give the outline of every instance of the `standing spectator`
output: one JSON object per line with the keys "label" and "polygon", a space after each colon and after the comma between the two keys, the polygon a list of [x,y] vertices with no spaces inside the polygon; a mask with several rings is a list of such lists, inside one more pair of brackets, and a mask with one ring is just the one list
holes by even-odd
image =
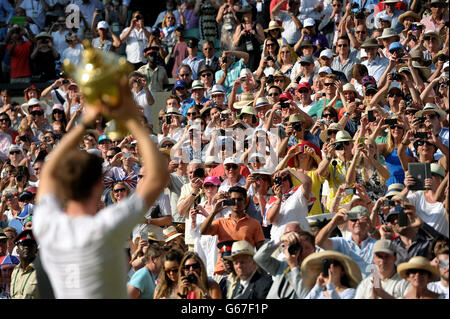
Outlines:
{"label": "standing spectator", "polygon": [[196,0],[194,11],[194,15],[199,16],[199,22],[200,40],[214,41],[219,38],[219,29],[216,19],[221,2],[217,0]]}
{"label": "standing spectator", "polygon": [[233,42],[233,35],[235,34],[236,28],[239,23],[239,20],[236,13],[240,10],[240,5],[236,4],[236,0],[225,0],[223,5],[219,8],[216,19],[216,22],[222,26],[221,28],[220,47],[224,51],[233,49],[232,40]]}
{"label": "standing spectator", "polygon": [[150,29],[144,25],[144,18],[142,14],[138,11],[133,13],[132,18],[130,22],[130,26],[124,29],[120,35],[120,39],[122,43],[126,43],[126,53],[127,59],[130,63],[134,65],[135,70],[139,69],[139,68],[145,64],[145,58],[143,55],[143,51],[147,44],[149,40],[150,36]]}
{"label": "standing spectator", "polygon": [[153,26],[153,28],[159,28],[163,21],[167,13],[173,13],[176,19],[176,24],[181,24],[180,12],[177,9],[177,5],[175,0],[167,0],[166,3],[166,10],[159,13],[155,22]]}
{"label": "standing spectator", "polygon": [[[399,16],[405,12],[396,8],[396,4],[401,1],[399,0],[384,0],[383,3],[385,6],[385,10],[382,11],[377,14],[382,16],[385,15],[389,16],[392,19],[390,28],[394,29],[397,34],[400,34],[404,27],[403,26],[399,21]],[[380,28],[381,28],[380,24],[379,19],[375,19],[375,28],[379,29]]]}
{"label": "standing spectator", "polygon": [[63,62],[66,58],[67,59],[69,60],[71,64],[75,66],[80,64],[84,48],[77,36],[77,34],[73,32],[70,32],[65,35],[65,39],[68,45],[68,47],[64,50],[62,54],[61,59]]}
{"label": "standing spectator", "polygon": [[163,266],[164,251],[160,244],[152,244],[146,249],[143,261],[145,265],[144,267],[136,271],[131,278],[128,284],[128,295],[130,299],[153,299],[155,291],[157,280]]}
{"label": "standing spectator", "polygon": [[126,23],[127,19],[127,7],[124,0],[122,6],[119,0],[113,0],[105,5],[105,20],[111,27],[111,31],[117,36],[119,36],[123,29]]}
{"label": "standing spectator", "polygon": [[378,55],[378,44],[376,39],[369,39],[362,44],[360,48],[364,49],[367,54],[368,59],[360,63],[367,67],[369,76],[373,76],[377,82],[379,81],[384,72],[388,66],[389,60]]}
{"label": "standing spectator", "polygon": [[0,17],[0,41],[4,41],[5,38],[7,33],[7,25],[10,21],[11,17],[14,16],[14,9],[8,0],[1,0],[0,2],[0,6],[2,13]]}
{"label": "standing spectator", "polygon": [[[93,24],[91,28],[94,36],[99,36],[92,39],[92,47],[101,50],[105,52],[115,51],[115,49],[120,47],[121,42],[118,36],[112,32],[110,32],[110,28],[109,24],[105,21],[98,22],[96,29]],[[110,34],[112,41],[108,38]]]}
{"label": "standing spectator", "polygon": [[19,7],[23,8],[25,11],[27,16],[31,18],[34,23],[38,26],[39,30],[40,31],[44,29],[45,25],[45,14],[49,9],[49,7],[45,0],[23,0]]}
{"label": "standing spectator", "polygon": [[[31,41],[33,41],[34,37],[29,28],[29,26],[26,27],[27,33],[25,33],[25,28],[18,26],[12,28],[6,37],[11,39],[11,43],[7,44],[7,51],[10,57],[11,73],[11,84],[24,83],[29,83],[31,79],[31,67],[30,54],[31,54],[33,45]],[[24,41],[23,36],[28,37],[28,41]]]}
{"label": "standing spectator", "polygon": [[[282,36],[286,43],[293,47],[299,40],[301,36],[302,23],[300,21],[300,14],[299,9],[300,5],[300,1],[296,0],[290,1],[282,0],[275,5],[271,11],[270,18],[275,21],[281,21],[283,29]],[[286,11],[282,11],[281,8],[286,4]]]}
{"label": "standing spectator", "polygon": [[242,14],[241,24],[236,27],[236,29],[233,40],[233,46],[239,50],[245,52],[249,54],[249,60],[246,65],[252,70],[256,69],[259,64],[260,56],[261,52],[260,47],[264,42],[264,32],[262,26],[258,23],[254,21],[254,10],[248,7],[244,7],[238,12],[240,18]]}
{"label": "standing spectator", "polygon": [[205,42],[204,42],[202,47],[202,51],[205,57],[205,58],[201,63],[199,68],[201,68],[203,64],[204,65],[208,66],[213,72],[213,74],[220,70],[220,65],[218,57],[215,56],[215,52],[214,43],[211,41],[207,41]]}
{"label": "standing spectator", "polygon": [[[220,59],[219,60],[221,69],[215,73],[215,82],[220,85],[223,85],[226,89],[227,97],[230,94],[236,79],[240,77],[241,70],[245,68],[249,60],[249,54],[245,52],[239,51],[223,51]],[[235,62],[235,58],[240,59]],[[238,89],[237,93],[241,93]]]}
{"label": "standing spectator", "polygon": [[173,64],[172,73],[171,71],[172,78],[177,78],[177,71],[182,62],[189,54],[187,47],[187,43],[184,38],[184,28],[181,26],[177,26],[175,30],[175,34],[177,39],[177,42],[176,42],[172,52]]}
{"label": "standing spectator", "polygon": [[350,39],[346,36],[342,36],[337,39],[336,50],[338,56],[334,58],[331,68],[338,71],[342,71],[346,76],[347,79],[351,79],[352,69],[354,65],[360,62],[356,57],[357,51],[350,51]]}
{"label": "standing spectator", "polygon": [[20,264],[16,266],[11,276],[12,280],[10,293],[12,299],[39,299],[39,293],[37,284],[36,269],[33,263],[36,257],[38,249],[37,243],[33,235],[31,230],[25,230],[16,237],[14,241],[17,246],[20,260]]}
{"label": "standing spectator", "polygon": [[[162,42],[161,40],[162,45],[170,58],[171,54],[172,56],[173,49],[176,43],[177,39],[175,32],[177,26],[175,17],[173,13],[169,12],[165,16],[160,29],[160,33],[162,37]],[[184,20],[184,18],[181,14],[182,20]],[[184,23],[180,25],[184,27]],[[166,60],[167,64],[168,60]]]}
{"label": "standing spectator", "polygon": [[[143,53],[148,62],[148,63],[140,67],[137,71],[139,73],[144,77],[147,83],[147,89],[151,91],[160,92],[164,91],[164,85],[167,85],[169,83],[167,73],[165,67],[157,64],[157,57],[158,53],[157,51],[158,47],[148,47],[144,49]],[[148,119],[150,123],[152,119]],[[152,102],[148,104],[153,104]]]}
{"label": "standing spectator", "polygon": [[422,18],[420,21],[421,24],[425,26],[425,31],[434,31],[439,32],[441,28],[442,23],[448,22],[448,14],[444,16],[444,12],[446,5],[445,1],[440,0],[432,0],[427,3],[431,11],[431,15],[427,17]]}
{"label": "standing spectator", "polygon": [[192,39],[187,40],[187,46],[188,56],[180,63],[183,65],[187,65],[191,68],[192,72],[192,80],[197,80],[198,78],[198,72],[200,65],[203,61],[203,60],[198,54],[198,40],[194,38],[190,38]]}
{"label": "standing spectator", "polygon": [[332,10],[325,13],[324,17],[318,26],[318,30],[325,34],[328,46],[326,47],[331,49],[335,47],[337,43],[338,38],[341,34],[340,26],[344,23],[345,11],[344,4],[343,0],[331,0],[331,6]]}
{"label": "standing spectator", "polygon": [[235,272],[239,279],[239,282],[236,286],[231,297],[233,299],[243,299],[258,300],[265,299],[271,287],[272,283],[271,277],[264,272],[258,269],[258,266],[253,258],[254,254],[254,249],[251,244],[244,240],[242,241],[238,241],[233,243],[230,257],[224,257],[232,261]]}
{"label": "standing spectator", "polygon": [[[66,23],[65,17],[60,15],[55,23],[54,22],[48,33],[52,36],[53,40],[53,44],[61,59],[64,50],[68,47],[68,43],[67,43],[65,38],[66,34],[70,32],[67,28]],[[62,62],[60,58],[57,65],[58,65],[59,67]]]}
{"label": "standing spectator", "polygon": [[30,56],[32,64],[33,75],[39,77],[39,80],[43,82],[56,79],[56,64],[60,58],[59,54],[53,44],[53,40],[51,35],[45,32],[42,32],[35,37],[36,44],[33,51]]}
{"label": "standing spectator", "polygon": [[390,240],[382,239],[375,242],[373,249],[373,261],[375,267],[371,276],[368,276],[360,282],[356,290],[355,299],[380,299],[378,298],[388,299],[401,298],[405,293],[409,285],[409,282],[401,278],[397,272],[395,264],[396,258],[396,253],[395,248]]}

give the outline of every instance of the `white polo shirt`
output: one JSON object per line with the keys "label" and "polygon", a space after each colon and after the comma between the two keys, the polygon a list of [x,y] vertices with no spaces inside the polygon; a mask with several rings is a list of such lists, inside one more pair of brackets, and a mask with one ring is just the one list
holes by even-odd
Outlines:
{"label": "white polo shirt", "polygon": [[[143,50],[147,45],[148,39],[142,29],[138,31],[135,27],[129,35],[125,41],[126,45],[126,50],[127,60],[131,63],[135,64],[140,62],[144,63],[147,61],[143,55]],[[128,31],[129,27],[127,27],[121,33],[120,37]],[[152,31],[147,27],[145,27],[150,33]]]}

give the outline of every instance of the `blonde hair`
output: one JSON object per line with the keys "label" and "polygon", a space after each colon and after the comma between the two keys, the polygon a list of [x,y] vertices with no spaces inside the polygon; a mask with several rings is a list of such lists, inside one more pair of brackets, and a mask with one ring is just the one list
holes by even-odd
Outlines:
{"label": "blonde hair", "polygon": [[[379,153],[375,140],[369,137],[365,139],[375,148],[374,160],[379,161]],[[368,182],[369,178],[365,165],[362,165],[361,170],[361,177],[365,185]],[[384,178],[379,174],[378,175],[381,183],[384,184],[385,182]],[[357,166],[360,166],[362,161],[362,157],[360,157],[357,161]]]}
{"label": "blonde hair", "polygon": [[166,24],[166,20],[168,16],[173,16],[175,21],[174,24],[175,26],[176,24],[176,19],[175,15],[171,12],[170,12],[166,13],[166,14],[163,19],[161,27],[164,28],[166,28],[170,26]]}
{"label": "blonde hair", "polygon": [[291,56],[291,61],[293,64],[297,60],[298,56],[291,46],[288,44],[284,44],[279,48],[277,56],[277,61],[280,67],[281,65],[282,67],[281,50],[286,47],[289,49]]}
{"label": "blonde hair", "polygon": [[114,203],[117,203],[117,200],[114,195],[114,187],[117,185],[122,185],[126,188],[127,196],[129,196],[131,192],[130,188],[122,181],[118,181],[117,183],[116,181],[110,191],[110,195],[111,199]]}

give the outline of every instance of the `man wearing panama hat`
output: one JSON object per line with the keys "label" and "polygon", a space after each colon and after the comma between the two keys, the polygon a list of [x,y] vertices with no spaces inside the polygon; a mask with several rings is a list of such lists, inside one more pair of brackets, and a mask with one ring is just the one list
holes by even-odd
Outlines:
{"label": "man wearing panama hat", "polygon": [[248,242],[244,240],[234,242],[232,246],[231,255],[223,258],[232,261],[235,272],[239,279],[239,281],[232,293],[231,299],[265,299],[272,285],[272,278],[263,271],[259,270],[257,265],[253,258],[254,254],[254,247]]}
{"label": "man wearing panama hat", "polygon": [[361,47],[366,51],[368,59],[361,63],[366,66],[368,70],[368,74],[374,77],[377,82],[379,81],[384,72],[388,66],[389,60],[385,58],[378,55],[378,44],[377,40],[372,38],[367,40],[363,43]]}

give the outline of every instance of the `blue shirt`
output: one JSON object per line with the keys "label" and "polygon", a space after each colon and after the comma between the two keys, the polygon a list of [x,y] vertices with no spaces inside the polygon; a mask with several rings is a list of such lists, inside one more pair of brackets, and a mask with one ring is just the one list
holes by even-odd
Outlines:
{"label": "blue shirt", "polygon": [[[181,111],[182,115],[186,117],[188,115],[186,114],[188,109],[193,106],[196,105],[195,100],[194,98],[190,98],[188,103],[182,104],[182,109]],[[210,101],[210,99],[204,97],[200,104],[207,103],[205,102]]]}
{"label": "blue shirt", "polygon": [[[232,64],[228,70],[226,79],[225,80],[223,84],[224,88],[225,86],[227,98],[229,98],[229,94],[231,93],[232,88],[235,81],[240,75],[241,70],[246,67],[242,59],[238,59],[240,60]],[[223,74],[223,70],[220,70],[215,73],[215,80],[217,84],[219,80],[220,80]],[[243,88],[239,87],[237,93],[238,94],[242,93],[242,89]]]}
{"label": "blue shirt", "polygon": [[364,278],[371,274],[369,266],[373,264],[373,248],[374,244],[377,240],[373,238],[369,237],[363,241],[361,248],[352,240],[348,240],[344,238],[340,237],[334,237],[330,239],[332,243],[332,250],[340,252],[348,256],[354,260],[359,267],[363,278]]}
{"label": "blue shirt", "polygon": [[0,22],[2,22],[9,23],[12,16],[14,16],[14,9],[11,5],[7,0],[0,0]]}
{"label": "blue shirt", "polygon": [[368,61],[370,60],[366,60],[361,63],[367,67],[369,75],[374,77],[377,83],[388,66],[389,62],[390,61],[386,58],[382,58],[378,56],[371,62]]}
{"label": "blue shirt", "polygon": [[127,285],[137,288],[141,293],[138,299],[153,299],[154,292],[156,285],[156,278],[145,265],[144,267],[135,272]]}
{"label": "blue shirt", "polygon": [[189,56],[183,60],[181,64],[186,64],[190,66],[192,71],[192,80],[197,80],[198,76],[197,75],[200,64],[203,60],[201,57],[197,56],[192,59],[191,60]]}

